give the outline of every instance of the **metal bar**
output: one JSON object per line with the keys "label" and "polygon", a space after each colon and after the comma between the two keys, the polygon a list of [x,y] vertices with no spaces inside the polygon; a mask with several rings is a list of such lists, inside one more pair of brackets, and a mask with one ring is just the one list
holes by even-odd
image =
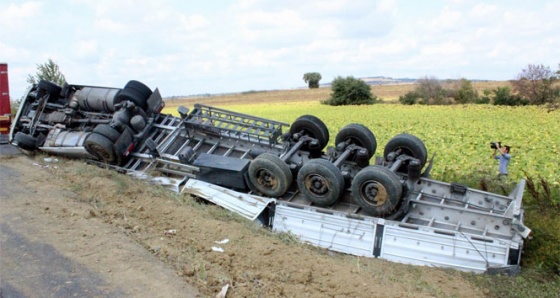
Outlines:
{"label": "metal bar", "polygon": [[225,114],[237,116],[244,118],[257,120],[274,124],[278,125],[289,126],[289,124],[264,118],[262,118],[245,114],[235,112],[210,106],[205,105],[201,104],[195,104],[194,107],[197,108],[210,110],[214,112],[221,112]]}

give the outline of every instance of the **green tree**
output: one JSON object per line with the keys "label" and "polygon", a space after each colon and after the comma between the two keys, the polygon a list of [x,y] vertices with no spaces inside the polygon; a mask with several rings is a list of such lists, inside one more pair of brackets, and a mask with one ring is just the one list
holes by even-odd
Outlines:
{"label": "green tree", "polygon": [[374,95],[372,95],[370,87],[363,80],[357,79],[351,76],[344,78],[339,76],[333,80],[331,88],[332,92],[330,98],[321,103],[334,106],[345,105],[351,105],[374,104],[378,98]]}
{"label": "green tree", "polygon": [[550,68],[543,65],[534,65],[530,64],[517,75],[517,79],[511,81],[513,87],[513,91],[517,93],[520,96],[528,100],[530,104],[538,105],[555,103],[554,102],[557,97],[559,89],[555,84],[557,80],[556,74]]}
{"label": "green tree", "polygon": [[322,78],[321,74],[317,72],[310,72],[304,74],[303,77],[304,82],[307,83],[310,89],[315,88],[319,88],[319,82]]}
{"label": "green tree", "polygon": [[497,87],[497,88],[493,90],[494,96],[494,105],[506,105],[510,106],[527,105],[528,101],[517,95],[513,94],[512,93],[510,88],[506,86],[504,87]]}
{"label": "green tree", "polygon": [[27,82],[31,84],[35,84],[42,80],[50,81],[62,86],[66,81],[65,77],[60,70],[58,65],[49,57],[48,61],[43,64],[37,64],[37,71],[35,75],[28,75]]}
{"label": "green tree", "polygon": [[399,96],[399,102],[405,105],[413,105],[417,103],[419,103],[422,98],[422,96],[419,92],[415,91],[410,91],[403,95]]}
{"label": "green tree", "polygon": [[469,103],[473,103],[477,102],[479,97],[476,89],[472,85],[471,81],[464,78],[462,78],[454,83],[454,87],[451,92],[454,99],[456,103],[464,104]]}
{"label": "green tree", "polygon": [[475,102],[475,103],[480,104],[488,104],[491,102],[491,98],[490,96],[492,92],[492,90],[488,89],[484,89],[482,93],[484,94],[478,98]]}

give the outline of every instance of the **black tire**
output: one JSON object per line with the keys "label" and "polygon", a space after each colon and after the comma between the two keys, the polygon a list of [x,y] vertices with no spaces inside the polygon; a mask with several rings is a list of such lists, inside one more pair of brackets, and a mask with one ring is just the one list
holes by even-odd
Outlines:
{"label": "black tire", "polygon": [[116,97],[116,102],[120,103],[124,101],[129,101],[133,102],[136,106],[144,110],[146,110],[147,106],[147,99],[139,92],[133,89],[128,88],[126,89],[122,89],[118,94]]}
{"label": "black tire", "polygon": [[403,188],[401,183],[396,174],[385,167],[379,166],[368,166],[360,171],[353,179],[351,187],[353,199],[365,212],[374,216],[381,217],[388,215],[394,212],[402,198]]}
{"label": "black tire", "polygon": [[22,132],[17,132],[14,137],[14,138],[17,142],[17,146],[25,150],[29,150],[31,151],[37,149],[37,139],[34,137],[28,134],[26,134]]}
{"label": "black tire", "polygon": [[116,158],[114,150],[114,143],[106,137],[100,134],[96,133],[90,133],[84,142],[84,146],[87,151],[91,154],[99,159],[100,161],[111,164],[115,162]]}
{"label": "black tire", "polygon": [[329,132],[326,126],[323,121],[316,117],[311,115],[303,115],[295,120],[293,124],[291,125],[290,130],[291,135],[298,133],[303,132],[304,135],[307,135],[318,140],[320,146],[319,151],[325,148],[329,141]]}
{"label": "black tire", "polygon": [[120,137],[121,133],[110,126],[111,125],[105,124],[98,124],[93,130],[94,133],[97,133],[108,138],[111,142],[115,143],[119,137]]}
{"label": "black tire", "polygon": [[293,176],[288,165],[278,157],[270,153],[263,153],[256,158],[250,163],[248,171],[248,176],[251,184],[260,192],[269,197],[278,197],[284,194],[290,186],[293,180]]}
{"label": "black tire", "polygon": [[151,95],[152,94],[152,90],[147,86],[141,82],[135,80],[131,80],[125,85],[124,89],[132,89],[137,91],[141,96],[147,100]]}
{"label": "black tire", "polygon": [[318,206],[325,207],[333,205],[340,197],[344,189],[344,178],[340,170],[332,163],[325,159],[317,158],[319,159],[313,159],[305,163],[298,172],[297,179],[299,190],[302,194]]}
{"label": "black tire", "polygon": [[358,146],[362,147],[368,150],[369,160],[373,157],[377,148],[377,142],[374,134],[365,125],[353,123],[346,126],[340,130],[335,139],[335,145],[340,143],[349,141],[350,144],[354,144]]}
{"label": "black tire", "polygon": [[[388,155],[392,152],[401,151],[400,155],[407,155],[415,158],[419,160],[422,168],[426,164],[428,156],[427,149],[424,144],[422,140],[415,136],[410,134],[403,133],[396,136],[391,139],[387,144],[384,149],[384,158],[387,160]],[[408,163],[405,163],[396,171],[401,172],[407,172]]]}

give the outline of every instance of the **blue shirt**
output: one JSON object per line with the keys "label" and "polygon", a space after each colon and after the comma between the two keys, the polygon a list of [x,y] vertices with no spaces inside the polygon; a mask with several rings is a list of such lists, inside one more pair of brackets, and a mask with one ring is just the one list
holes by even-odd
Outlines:
{"label": "blue shirt", "polygon": [[508,174],[507,167],[508,167],[511,156],[509,153],[505,153],[507,154],[501,154],[498,156],[494,156],[496,157],[494,158],[499,160],[499,170],[500,174]]}

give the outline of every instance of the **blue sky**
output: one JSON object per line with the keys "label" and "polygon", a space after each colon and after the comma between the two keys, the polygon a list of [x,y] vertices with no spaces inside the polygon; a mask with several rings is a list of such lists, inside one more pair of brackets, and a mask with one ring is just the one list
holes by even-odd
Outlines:
{"label": "blue sky", "polygon": [[441,79],[456,78],[503,80],[513,79],[527,64],[543,64],[557,70],[559,62],[560,1],[479,1],[475,0],[423,1],[401,0],[281,1],[233,0],[224,1],[136,0],[8,1],[0,2],[0,61],[9,64],[11,98],[19,98],[27,87],[27,75],[36,73],[36,65],[51,58],[57,62],[69,83],[121,87],[130,79],[140,80],[152,88],[159,87],[164,96],[296,88],[306,86],[301,77],[307,72],[322,73],[322,84],[338,76],[382,76],[416,78],[431,75]]}

